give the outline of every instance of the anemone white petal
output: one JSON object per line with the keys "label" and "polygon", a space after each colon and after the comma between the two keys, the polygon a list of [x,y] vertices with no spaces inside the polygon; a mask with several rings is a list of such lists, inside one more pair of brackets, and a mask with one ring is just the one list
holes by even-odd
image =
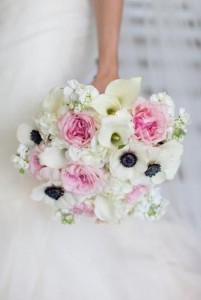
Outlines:
{"label": "anemone white petal", "polygon": [[27,146],[32,145],[34,145],[34,143],[35,142],[31,141],[31,132],[33,129],[33,127],[27,124],[23,123],[24,124],[19,125],[17,129],[17,138],[20,143]]}
{"label": "anemone white petal", "polygon": [[44,193],[45,189],[48,185],[48,183],[47,183],[40,185],[34,188],[33,189],[31,194],[31,198],[36,201],[40,201],[43,200],[44,196]]}
{"label": "anemone white petal", "polygon": [[138,77],[134,78],[124,79],[118,79],[111,82],[106,88],[105,93],[109,95],[117,97],[120,102],[122,107],[124,107],[130,109],[132,108],[135,100],[138,96],[140,91],[141,82],[142,78]]}

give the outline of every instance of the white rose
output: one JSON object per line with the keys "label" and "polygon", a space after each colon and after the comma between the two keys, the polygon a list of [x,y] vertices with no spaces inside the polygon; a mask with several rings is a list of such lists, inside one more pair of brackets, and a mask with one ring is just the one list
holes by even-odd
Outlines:
{"label": "white rose", "polygon": [[44,96],[42,103],[42,108],[43,112],[53,113],[57,113],[61,105],[63,104],[64,100],[63,89],[60,88],[60,87],[56,87],[52,89]]}

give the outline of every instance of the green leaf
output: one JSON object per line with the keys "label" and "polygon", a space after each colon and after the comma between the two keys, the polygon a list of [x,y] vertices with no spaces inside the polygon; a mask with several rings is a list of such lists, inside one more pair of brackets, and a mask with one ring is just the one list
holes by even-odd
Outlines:
{"label": "green leaf", "polygon": [[119,144],[118,149],[121,149],[127,145],[120,145]]}

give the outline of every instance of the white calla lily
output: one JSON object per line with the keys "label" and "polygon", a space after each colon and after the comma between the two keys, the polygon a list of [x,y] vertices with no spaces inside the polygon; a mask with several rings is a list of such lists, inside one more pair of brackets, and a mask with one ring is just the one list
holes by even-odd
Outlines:
{"label": "white calla lily", "polygon": [[98,135],[98,140],[101,145],[107,148],[113,148],[118,147],[118,146],[127,144],[130,137],[133,133],[133,125],[131,121],[132,117],[130,113],[125,109],[123,109],[118,111],[115,115],[111,115],[102,118],[101,124]]}
{"label": "white calla lily", "polygon": [[114,223],[118,223],[122,218],[125,214],[126,209],[126,205],[124,201],[115,197],[115,198],[111,195],[107,194],[97,195],[94,201],[94,211],[97,218],[99,220],[106,222]]}
{"label": "white calla lily", "polygon": [[43,112],[53,113],[57,113],[60,108],[62,105],[64,101],[64,96],[63,89],[60,88],[60,87],[56,87],[52,89],[44,96],[42,103],[42,108]]}
{"label": "white calla lily", "polygon": [[113,114],[120,109],[121,109],[121,105],[117,97],[105,94],[102,94],[98,96],[90,103],[90,107],[94,108],[99,114],[104,116]]}
{"label": "white calla lily", "polygon": [[63,167],[67,161],[65,157],[65,150],[57,148],[58,147],[53,146],[51,147],[47,147],[43,152],[39,154],[39,158],[40,164],[51,168],[58,168],[58,169]]}
{"label": "white calla lily", "polygon": [[142,78],[140,77],[135,77],[137,78],[122,79],[118,79],[113,81],[106,87],[105,94],[117,97],[122,107],[124,107],[128,109],[132,109],[135,100],[138,96],[140,91],[141,82]]}

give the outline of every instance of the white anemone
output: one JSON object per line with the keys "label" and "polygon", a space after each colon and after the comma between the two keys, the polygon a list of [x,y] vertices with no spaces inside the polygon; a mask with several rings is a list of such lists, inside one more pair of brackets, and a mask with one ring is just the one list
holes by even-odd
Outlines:
{"label": "white anemone", "polygon": [[170,180],[174,178],[177,171],[179,167],[181,160],[181,156],[183,152],[183,146],[179,143],[173,140],[172,140],[158,147],[147,147],[147,149],[144,153],[144,159],[146,160],[147,168],[147,169],[144,174],[145,174],[145,178],[144,178],[147,183],[159,184],[166,180]]}
{"label": "white anemone", "polygon": [[42,101],[42,108],[43,112],[53,113],[57,113],[59,109],[63,103],[64,102],[64,98],[63,89],[59,88],[61,87],[56,87],[52,89],[44,96],[44,97]]}
{"label": "white anemone", "polygon": [[27,124],[23,123],[24,124],[19,125],[17,129],[17,138],[20,143],[27,146],[27,147],[31,147],[35,145],[35,144],[39,144],[42,139],[41,138],[39,131],[33,127]]}
{"label": "white anemone", "polygon": [[130,113],[125,109],[124,109],[117,111],[115,115],[111,115],[102,118],[101,125],[99,130],[98,137],[99,143],[103,146],[107,148],[113,148],[118,147],[118,146],[127,144],[130,137],[133,133],[133,125],[131,121],[132,117]]}
{"label": "white anemone", "polygon": [[49,147],[45,148],[45,150],[39,154],[39,160],[41,165],[47,166],[51,168],[62,168],[65,164],[67,160],[66,161],[65,154],[65,150],[57,148],[56,146],[51,146],[53,147]]}
{"label": "white anemone", "polygon": [[141,176],[145,171],[147,166],[143,158],[143,156],[142,147],[144,146],[137,142],[131,142],[130,144],[122,148],[115,151],[110,155],[109,162],[109,166],[111,173],[113,176],[118,178],[123,181],[129,180],[132,184],[136,184],[136,179]]}
{"label": "white anemone", "polygon": [[126,207],[125,202],[121,199],[116,198],[118,197],[114,197],[110,194],[103,194],[96,196],[96,197],[94,201],[94,211],[97,218],[97,219],[105,222],[114,223],[118,223],[122,218],[125,214]]}
{"label": "white anemone", "polygon": [[130,78],[128,79],[118,79],[113,81],[106,87],[105,94],[110,95],[116,97],[119,101],[122,107],[124,107],[128,109],[132,109],[135,100],[138,96],[139,94],[141,83],[142,78]]}
{"label": "white anemone", "polygon": [[67,192],[63,189],[62,184],[59,182],[49,182],[42,184],[32,189],[31,198],[36,201],[44,201],[44,202],[53,206],[57,208],[64,209],[68,209],[70,210],[76,203],[76,201],[72,194]]}

